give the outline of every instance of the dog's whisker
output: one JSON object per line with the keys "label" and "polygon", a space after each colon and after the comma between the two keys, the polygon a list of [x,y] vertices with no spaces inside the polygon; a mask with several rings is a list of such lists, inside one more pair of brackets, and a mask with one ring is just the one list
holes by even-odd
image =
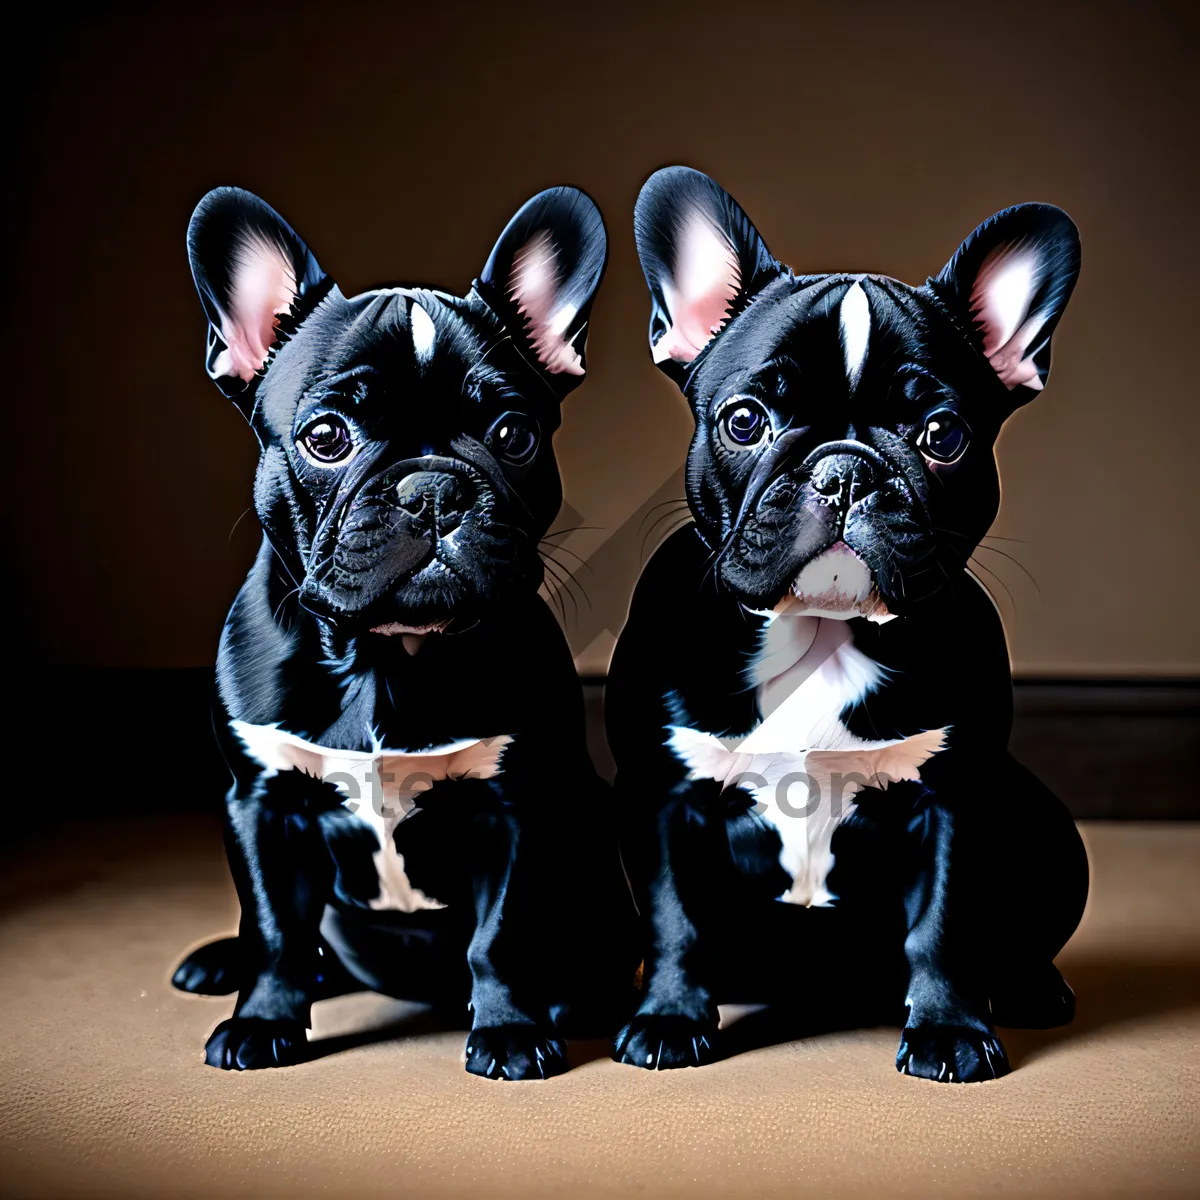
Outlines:
{"label": "dog's whisker", "polygon": [[235,532],[241,522],[252,510],[253,506],[247,506],[235,520],[230,530],[227,541],[231,542]]}
{"label": "dog's whisker", "polygon": [[653,548],[652,553],[679,529],[684,528],[691,520],[690,512],[676,510],[657,520],[643,536],[639,547],[640,561],[645,562],[648,557],[647,548],[653,541]]}
{"label": "dog's whisker", "polygon": [[675,532],[675,528],[680,528],[687,524],[691,518],[690,509],[685,505],[682,509],[676,508],[659,515],[645,532],[642,539],[640,553],[644,561],[646,557],[646,548],[647,544],[655,534],[656,529],[661,525],[678,519],[680,524],[662,536],[656,546],[661,544],[668,537]]}
{"label": "dog's whisker", "polygon": [[544,575],[542,589],[547,600],[558,615],[559,623],[565,627],[566,621],[565,610],[560,596],[561,586],[555,578],[547,571]]}
{"label": "dog's whisker", "polygon": [[[957,540],[971,547],[972,557],[977,550],[985,550],[1004,558],[1011,562],[1027,577],[1037,593],[1041,594],[1040,586],[1034,576],[1017,558],[1003,550],[993,546],[989,546],[982,543],[974,544],[972,539],[966,535],[944,527],[934,526],[935,530],[944,535]],[[1000,576],[994,571],[990,571],[992,575],[999,580]]]}
{"label": "dog's whisker", "polygon": [[591,610],[591,602],[586,589],[570,569],[547,550],[543,549],[540,552],[544,562],[548,560],[553,563],[559,572],[565,574],[566,580],[576,588],[586,604]]}
{"label": "dog's whisker", "polygon": [[1015,613],[1017,609],[1015,598],[1011,590],[1001,577],[972,556],[968,560],[968,565],[975,570],[984,572],[1003,590],[1008,599],[1011,610]]}
{"label": "dog's whisker", "polygon": [[[560,598],[564,597],[571,602],[575,623],[578,624],[580,614],[578,602],[573,592],[557,568],[543,558],[547,572],[555,580],[556,588]],[[565,609],[562,609],[562,615],[564,626],[566,623]]]}
{"label": "dog's whisker", "polygon": [[[581,569],[585,569],[589,572],[594,575],[594,570],[589,562],[574,551],[566,547],[555,544],[551,544],[554,550],[560,553],[568,554],[580,564]],[[539,540],[539,547],[543,544],[545,539]]]}
{"label": "dog's whisker", "polygon": [[1030,571],[1015,557],[996,547],[986,545],[981,543],[976,550],[984,550],[1002,557],[1013,563],[1028,579],[1040,596],[1041,592],[1040,585]]}
{"label": "dog's whisker", "polygon": [[559,530],[553,530],[543,535],[543,540],[549,538],[566,536],[573,533],[581,531],[602,531],[604,527],[594,526],[581,525]]}
{"label": "dog's whisker", "polygon": [[652,506],[645,512],[639,526],[639,531],[643,528],[653,513],[665,508],[689,507],[688,502],[685,498],[680,497],[667,500]]}
{"label": "dog's whisker", "polygon": [[276,608],[272,616],[273,621],[278,621],[279,614],[287,601],[294,595],[299,594],[300,587],[295,587],[285,594]]}

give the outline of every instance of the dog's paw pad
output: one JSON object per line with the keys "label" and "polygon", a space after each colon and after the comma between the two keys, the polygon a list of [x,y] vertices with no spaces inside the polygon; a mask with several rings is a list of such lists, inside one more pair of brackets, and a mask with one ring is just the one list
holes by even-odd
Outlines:
{"label": "dog's paw pad", "polygon": [[960,1083],[979,1082],[999,1078],[1009,1073],[1011,1069],[1003,1046],[994,1034],[965,1025],[942,1025],[925,1023],[904,1029],[896,1059],[897,1070],[904,1074],[941,1082]]}
{"label": "dog's paw pad", "polygon": [[208,1065],[227,1070],[250,1070],[290,1065],[305,1060],[308,1048],[305,1026],[298,1021],[232,1017],[220,1023],[206,1043],[205,1060]]}
{"label": "dog's paw pad", "polygon": [[616,1040],[613,1056],[616,1061],[650,1070],[669,1069],[704,1065],[715,1058],[714,1046],[716,1030],[712,1023],[676,1015],[643,1014],[635,1017],[621,1032]]}
{"label": "dog's paw pad", "polygon": [[566,1072],[567,1066],[565,1042],[537,1026],[512,1024],[473,1029],[466,1040],[465,1063],[467,1072],[485,1078],[509,1081],[545,1079]]}
{"label": "dog's paw pad", "polygon": [[224,938],[200,946],[182,961],[172,976],[172,984],[177,989],[194,994],[205,995],[226,995],[238,990],[241,959],[237,938]]}

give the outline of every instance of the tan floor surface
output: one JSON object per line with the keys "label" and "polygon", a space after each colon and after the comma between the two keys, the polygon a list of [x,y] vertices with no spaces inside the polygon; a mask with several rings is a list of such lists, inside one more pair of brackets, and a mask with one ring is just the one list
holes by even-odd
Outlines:
{"label": "tan floor surface", "polygon": [[[894,1072],[895,1030],[828,1035],[752,1051],[704,1069],[652,1074],[616,1066],[594,1042],[574,1047],[575,1071],[546,1083],[500,1084],[467,1077],[460,1064],[461,1033],[440,1031],[420,1013],[376,996],[345,997],[318,1005],[313,1036],[325,1040],[326,1056],[294,1068],[232,1075],[202,1066],[202,1042],[231,1002],[182,996],[168,985],[169,970],[184,949],[234,924],[235,905],[214,823],[197,818],[152,819],[122,830],[80,827],[6,863],[0,881],[0,1192],[30,1196],[572,1196],[623,1194],[662,1196],[1200,1196],[1200,826],[1091,825],[1084,828],[1095,872],[1092,899],[1082,927],[1059,961],[1078,994],[1079,1018],[1070,1029],[1004,1037],[1017,1069],[1004,1081],[964,1087],[919,1082]],[[1037,886],[1013,863],[1015,883]]]}

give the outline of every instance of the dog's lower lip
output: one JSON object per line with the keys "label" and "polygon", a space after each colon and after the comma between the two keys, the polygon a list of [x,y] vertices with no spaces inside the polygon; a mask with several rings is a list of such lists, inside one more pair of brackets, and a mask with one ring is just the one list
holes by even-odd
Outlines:
{"label": "dog's lower lip", "polygon": [[423,635],[443,631],[448,627],[449,621],[442,621],[421,625],[410,625],[399,622],[388,622],[370,628],[370,632],[384,636],[392,636],[408,634],[413,635]]}
{"label": "dog's lower lip", "polygon": [[[860,556],[843,541],[839,540],[812,560],[797,576],[789,589],[773,609],[778,615],[785,612],[818,612],[837,617],[863,616],[873,620],[886,620],[892,616]],[[816,573],[810,576],[810,568],[816,568]]]}

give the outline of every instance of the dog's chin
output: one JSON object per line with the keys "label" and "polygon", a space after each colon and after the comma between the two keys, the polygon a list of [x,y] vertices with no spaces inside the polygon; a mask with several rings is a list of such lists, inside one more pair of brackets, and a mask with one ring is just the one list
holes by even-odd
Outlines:
{"label": "dog's chin", "polygon": [[472,624],[476,617],[480,597],[464,577],[440,561],[433,560],[412,574],[394,581],[386,591],[362,611],[361,622],[373,636],[399,638],[424,637]]}
{"label": "dog's chin", "polygon": [[869,567],[845,542],[839,541],[804,564],[785,594],[770,610],[778,615],[823,617],[829,619],[844,620],[860,617],[880,623],[886,622],[894,617],[876,587]]}

